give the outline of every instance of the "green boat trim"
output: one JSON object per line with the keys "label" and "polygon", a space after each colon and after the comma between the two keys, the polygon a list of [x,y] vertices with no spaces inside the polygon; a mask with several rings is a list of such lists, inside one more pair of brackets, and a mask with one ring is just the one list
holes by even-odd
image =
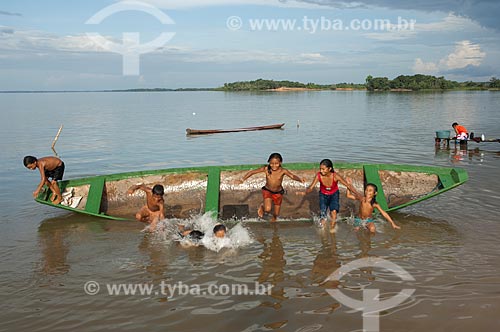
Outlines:
{"label": "green boat trim", "polygon": [[[144,203],[144,199],[140,197],[127,198],[126,187],[139,181],[146,183],[162,183],[166,188],[167,201],[172,199],[170,210],[178,210],[180,214],[171,217],[187,217],[189,213],[210,212],[227,219],[232,213],[252,217],[257,204],[262,201],[260,190],[262,179],[256,175],[240,186],[232,185],[234,179],[239,178],[247,171],[263,165],[247,165],[207,166],[126,172],[59,181],[61,192],[73,187],[83,198],[82,202],[75,208],[69,206],[52,204],[50,200],[50,191],[46,188],[35,200],[40,203],[70,211],[97,217],[115,220],[134,220],[131,210]],[[353,182],[361,193],[366,183],[375,183],[378,188],[377,201],[385,211],[394,211],[423,201],[459,186],[468,180],[468,172],[459,168],[387,164],[335,163],[334,168],[344,177],[348,176],[353,178]],[[281,209],[293,219],[311,219],[311,211],[317,210],[314,201],[316,194],[310,196],[305,200],[299,200],[293,192],[304,190],[306,185],[285,179],[284,185],[291,194],[286,196],[290,204],[284,203]],[[287,163],[282,166],[306,178],[307,182],[311,181],[318,170],[318,163]],[[347,203],[345,198],[341,198],[341,202]]]}

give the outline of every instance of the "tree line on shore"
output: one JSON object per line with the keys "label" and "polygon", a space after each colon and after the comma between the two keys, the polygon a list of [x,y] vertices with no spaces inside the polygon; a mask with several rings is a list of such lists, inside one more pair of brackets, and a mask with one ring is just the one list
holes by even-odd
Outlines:
{"label": "tree line on shore", "polygon": [[282,81],[259,79],[252,81],[241,81],[230,83],[226,83],[221,87],[214,89],[224,91],[256,91],[275,90],[280,88],[303,89],[328,90],[345,89],[377,91],[394,91],[409,90],[413,91],[426,90],[474,89],[500,89],[500,80],[494,77],[488,82],[471,82],[473,81],[461,82],[447,80],[443,77],[437,77],[430,75],[425,75],[417,74],[415,75],[401,75],[391,80],[386,77],[379,77],[367,76],[364,84],[352,83],[321,84],[311,83],[304,83],[284,80]]}

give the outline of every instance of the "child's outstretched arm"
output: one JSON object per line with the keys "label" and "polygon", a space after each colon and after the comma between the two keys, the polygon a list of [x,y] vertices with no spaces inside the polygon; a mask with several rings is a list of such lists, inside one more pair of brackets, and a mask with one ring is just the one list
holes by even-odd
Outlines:
{"label": "child's outstretched arm", "polygon": [[296,194],[298,195],[302,195],[302,196],[307,194],[311,192],[312,192],[318,181],[318,179],[316,175],[310,184],[305,191],[297,191]]}
{"label": "child's outstretched arm", "polygon": [[391,225],[393,229],[401,229],[401,227],[396,224],[392,219],[388,213],[381,208],[379,204],[375,203],[374,206],[381,214]]}
{"label": "child's outstretched arm", "polygon": [[[359,197],[360,195],[356,190],[352,184],[352,179],[348,178],[350,180],[349,182],[347,181],[341,176],[337,173],[334,173],[335,178],[334,179],[338,181],[346,187],[348,191],[349,192],[356,197]],[[357,198],[352,198],[355,199]]]}
{"label": "child's outstretched arm", "polygon": [[150,192],[151,192],[151,188],[148,187],[143,184],[135,184],[137,185],[133,185],[128,189],[127,193],[130,195],[134,193],[135,191],[139,189],[142,190],[147,193]]}
{"label": "child's outstretched arm", "polygon": [[348,177],[346,181],[347,185],[346,186],[347,190],[346,191],[346,197],[350,199],[357,200],[361,200],[362,196],[356,191],[353,192],[349,189],[354,186],[352,186],[352,179]]}
{"label": "child's outstretched arm", "polygon": [[252,170],[248,171],[241,179],[238,179],[234,181],[237,184],[241,184],[247,180],[250,177],[256,174],[263,172],[265,172],[267,166],[265,166]]}
{"label": "child's outstretched arm", "polygon": [[292,173],[287,169],[283,169],[285,175],[286,175],[292,179],[299,182],[304,183],[305,183],[305,179],[298,176]]}

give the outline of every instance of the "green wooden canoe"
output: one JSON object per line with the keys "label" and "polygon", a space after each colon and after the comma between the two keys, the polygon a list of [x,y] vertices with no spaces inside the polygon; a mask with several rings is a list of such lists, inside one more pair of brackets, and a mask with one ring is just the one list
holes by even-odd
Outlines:
{"label": "green wooden canoe", "polygon": [[[73,206],[55,205],[50,202],[50,192],[47,188],[36,197],[37,202],[78,213],[116,220],[133,220],[135,212],[145,204],[145,195],[139,190],[133,196],[127,195],[127,190],[131,185],[143,183],[151,187],[155,184],[162,184],[165,188],[165,205],[167,218],[187,218],[210,211],[217,213],[219,219],[246,218],[256,218],[258,208],[262,201],[261,189],[265,181],[264,176],[260,174],[255,175],[242,184],[235,184],[235,180],[240,179],[249,170],[263,165],[237,165],[233,166],[213,166],[139,171],[59,181],[62,193]],[[365,183],[370,182],[379,186],[377,201],[387,211],[393,211],[425,200],[463,184],[469,177],[464,169],[441,167],[383,164],[335,163],[335,170],[344,178],[351,177],[354,186],[361,194]],[[304,184],[285,178],[283,185],[286,191],[283,201],[280,218],[288,220],[305,219],[312,220],[312,215],[317,215],[319,210],[318,195],[316,191],[304,196],[296,195],[296,191],[303,191],[311,182],[318,170],[318,163],[289,163],[282,166],[308,181]],[[354,202],[345,197],[346,189],[339,183],[341,198],[341,215],[348,215],[355,208]]]}

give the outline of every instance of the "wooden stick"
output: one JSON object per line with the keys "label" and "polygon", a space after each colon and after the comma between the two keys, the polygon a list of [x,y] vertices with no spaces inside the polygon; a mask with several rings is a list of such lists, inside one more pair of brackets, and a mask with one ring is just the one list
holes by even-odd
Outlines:
{"label": "wooden stick", "polygon": [[63,128],[63,125],[61,125],[52,143],[52,150],[56,151],[54,149],[54,147],[55,145]]}

